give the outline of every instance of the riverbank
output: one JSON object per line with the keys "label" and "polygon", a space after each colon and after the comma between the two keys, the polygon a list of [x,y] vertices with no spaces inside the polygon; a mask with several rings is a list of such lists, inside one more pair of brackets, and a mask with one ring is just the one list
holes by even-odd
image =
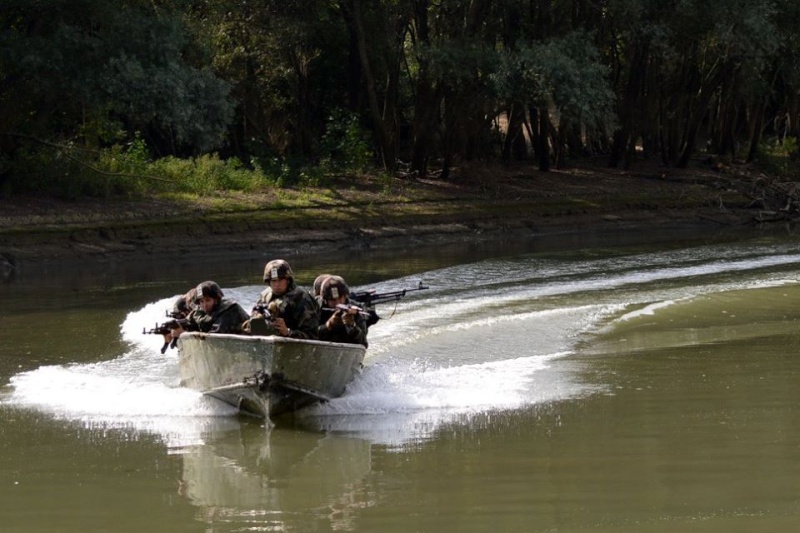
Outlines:
{"label": "riverbank", "polygon": [[530,166],[490,168],[473,165],[455,170],[451,180],[387,178],[335,179],[324,186],[269,190],[255,194],[228,194],[198,198],[159,195],[153,198],[67,201],[49,198],[19,197],[2,200],[0,216],[0,255],[7,271],[21,262],[140,257],[144,254],[179,256],[259,250],[274,256],[313,251],[383,248],[526,235],[660,228],[671,226],[744,227],[751,225],[755,213],[748,198],[725,187],[717,171],[700,167],[682,170],[657,168],[629,172],[599,167],[580,167],[543,173]]}

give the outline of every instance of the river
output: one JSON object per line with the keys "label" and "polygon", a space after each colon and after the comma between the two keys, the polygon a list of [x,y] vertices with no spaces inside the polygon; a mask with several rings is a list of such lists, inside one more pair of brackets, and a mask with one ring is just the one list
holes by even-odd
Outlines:
{"label": "river", "polygon": [[768,532],[796,530],[800,525],[800,419],[797,406],[800,371],[800,239],[791,232],[708,235],[665,232],[588,238],[568,235],[517,241],[359,252],[346,258],[288,257],[304,286],[322,271],[340,273],[357,289],[391,290],[425,284],[430,287],[379,309],[383,319],[370,329],[366,367],[341,398],[308,410],[275,427],[236,416],[230,408],[178,386],[177,350],[160,355],[161,338],[141,333],[163,319],[175,296],[202,279],[216,279],[227,295],[249,307],[263,287],[258,281],[266,256],[164,265],[154,260],[133,264],[33,265],[5,285],[0,324],[0,532],[187,531],[574,532]]}

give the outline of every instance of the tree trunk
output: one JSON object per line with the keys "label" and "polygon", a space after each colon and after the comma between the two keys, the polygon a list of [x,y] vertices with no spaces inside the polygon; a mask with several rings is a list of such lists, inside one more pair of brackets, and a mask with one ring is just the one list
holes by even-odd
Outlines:
{"label": "tree trunk", "polygon": [[350,0],[350,4],[361,64],[365,81],[370,111],[374,125],[377,143],[382,164],[385,170],[389,171],[395,169],[395,157],[394,142],[388,131],[382,116],[377,90],[368,55],[368,50],[364,28],[360,0]]}
{"label": "tree trunk", "polygon": [[754,161],[756,157],[763,129],[765,109],[766,111],[767,100],[765,97],[761,102],[754,106],[749,138],[749,147],[746,162],[750,163]]}
{"label": "tree trunk", "polygon": [[[502,156],[503,161],[507,163],[511,161],[512,157],[518,160],[524,159],[526,150],[524,146],[524,133],[523,129],[524,121],[524,110],[523,106],[517,103],[513,103],[507,117],[507,130],[503,145]],[[523,143],[523,148],[521,154],[518,144],[521,139]]]}
{"label": "tree trunk", "polygon": [[539,170],[544,171],[549,171],[551,167],[551,163],[550,152],[548,144],[548,139],[550,127],[550,123],[548,114],[548,110],[546,106],[540,106],[538,109],[539,126],[537,136],[537,154],[539,166]]}
{"label": "tree trunk", "polygon": [[787,136],[796,138],[796,139],[800,138],[800,96],[795,92],[790,92],[787,97]]}
{"label": "tree trunk", "polygon": [[[429,157],[434,132],[438,122],[439,98],[435,93],[433,84],[430,78],[428,60],[424,54],[420,54],[418,61],[419,65],[414,96],[415,104],[412,125],[412,141],[411,164],[410,170],[420,176],[427,176]],[[414,27],[416,31],[416,37],[415,46],[426,49],[430,44],[428,18],[429,0],[418,0],[413,3],[414,7]]]}
{"label": "tree trunk", "polygon": [[635,46],[632,56],[623,98],[619,105],[620,127],[614,134],[609,166],[615,168],[624,160],[626,169],[630,164],[632,158],[631,143],[635,148],[635,140],[637,136],[636,127],[636,114],[643,112],[640,105],[642,89],[644,82],[643,75],[645,71],[644,64],[647,54],[643,46]]}

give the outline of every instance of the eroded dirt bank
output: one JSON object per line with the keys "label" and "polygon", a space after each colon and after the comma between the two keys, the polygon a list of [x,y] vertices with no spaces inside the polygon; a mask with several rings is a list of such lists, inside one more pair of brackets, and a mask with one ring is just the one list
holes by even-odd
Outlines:
{"label": "eroded dirt bank", "polygon": [[544,173],[523,169],[473,169],[449,182],[433,180],[401,180],[334,184],[327,188],[187,200],[164,199],[66,201],[40,198],[13,198],[0,201],[0,268],[7,273],[23,263],[116,259],[126,261],[157,254],[162,257],[257,252],[275,256],[308,252],[400,247],[448,242],[579,232],[606,232],[686,226],[701,228],[751,228],[754,213],[747,198],[721,187],[713,172],[698,171],[637,173],[597,169],[577,169]]}

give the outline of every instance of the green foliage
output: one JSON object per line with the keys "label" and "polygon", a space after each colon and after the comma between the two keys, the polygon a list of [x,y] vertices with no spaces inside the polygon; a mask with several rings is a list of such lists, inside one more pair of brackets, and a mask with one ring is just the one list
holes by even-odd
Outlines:
{"label": "green foliage", "polygon": [[187,62],[185,51],[194,45],[182,21],[183,13],[161,6],[157,9],[151,3],[128,0],[112,3],[87,0],[55,0],[51,2],[28,2],[24,0],[9,0],[0,17],[0,66],[4,79],[14,82],[0,84],[0,112],[9,130],[48,139],[82,139],[94,146],[120,140],[121,126],[153,133],[151,142],[162,142],[161,152],[187,146],[193,151],[207,151],[221,144],[233,115],[233,104],[227,99],[229,85],[219,79],[205,66],[198,67]]}
{"label": "green foliage", "polygon": [[391,176],[384,172],[379,172],[376,177],[376,181],[381,185],[381,194],[385,196],[393,196],[393,184],[394,180]]}
{"label": "green foliage", "polygon": [[[349,40],[338,3],[321,0],[298,2],[267,1],[251,3],[224,0],[207,5],[203,21],[203,34],[214,50],[212,64],[216,72],[232,84],[232,95],[237,99],[239,119],[244,128],[230,133],[243,157],[265,156],[264,145],[268,145],[271,152],[282,157],[313,156],[314,142],[321,134],[327,112],[324,108],[337,106],[343,101],[347,77],[342,70],[348,63]],[[250,142],[255,134],[259,142]]]}
{"label": "green foliage", "polygon": [[170,157],[159,159],[148,166],[148,171],[166,179],[175,184],[180,191],[193,193],[201,196],[211,194],[223,190],[243,191],[247,192],[257,190],[267,185],[268,181],[259,169],[253,170],[248,169],[236,158],[221,160],[217,154],[208,154],[193,158],[185,159]]}
{"label": "green foliage", "polygon": [[358,172],[364,171],[373,160],[374,155],[370,147],[369,134],[361,125],[357,116],[342,110],[337,109],[330,116],[327,123],[326,131],[322,137],[321,143],[322,167],[331,170],[346,170]]}
{"label": "green foliage", "polygon": [[[138,180],[127,177],[116,172],[106,173],[103,167],[105,163],[96,159],[92,153],[76,150],[70,146],[62,149],[38,150],[21,150],[9,165],[7,176],[4,186],[4,194],[26,193],[45,194],[68,199],[75,199],[83,197],[95,197],[128,196],[144,192],[145,189]],[[113,155],[109,152],[108,157],[113,159]]]}
{"label": "green foliage", "polygon": [[582,33],[572,33],[564,37],[543,43],[532,43],[513,51],[508,50],[501,54],[498,71],[492,76],[498,95],[505,99],[542,106],[552,106],[561,116],[562,121],[566,124],[582,123],[593,129],[613,128],[615,118],[613,112],[614,95],[608,79],[608,69],[600,61],[599,53],[587,35]]}
{"label": "green foliage", "polygon": [[166,192],[185,192],[200,196],[213,194],[219,191],[237,191],[252,192],[271,186],[280,181],[278,177],[269,177],[259,168],[249,169],[236,158],[222,159],[216,154],[206,154],[193,158],[168,157],[152,160],[142,139],[138,137],[126,146],[117,145],[101,150],[80,150],[70,145],[46,150],[25,151],[10,163],[3,163],[8,176],[4,186],[4,193],[42,193],[64,198],[123,196],[130,196]]}
{"label": "green foliage", "polygon": [[800,171],[797,161],[800,156],[800,145],[797,138],[793,137],[788,137],[783,139],[773,139],[759,145],[757,161],[758,166],[764,171],[787,180],[796,181],[800,180]]}
{"label": "green foliage", "polygon": [[427,49],[420,49],[421,53],[427,55],[430,60],[431,73],[437,78],[455,86],[472,85],[479,81],[484,79],[495,70],[495,64],[497,60],[497,54],[493,48],[479,43],[473,43],[467,44],[455,42],[444,42]]}
{"label": "green foliage", "polygon": [[[666,162],[676,162],[704,137],[725,153],[736,144],[755,145],[760,134],[798,136],[800,100],[800,4],[791,0],[609,0],[605,2],[474,2],[467,0],[420,2],[239,1],[89,0],[4,0],[0,15],[0,170],[3,190],[51,191],[64,196],[134,194],[165,188],[205,195],[224,187],[242,191],[264,186],[324,185],[328,173],[368,171],[377,153],[387,169],[400,159],[425,172],[436,160],[449,164],[494,153],[492,120],[512,104],[549,110],[548,146],[603,150],[612,145],[610,132],[617,127],[612,146],[629,150],[639,138],[651,153],[662,153]],[[781,157],[763,149],[763,157]]]}

